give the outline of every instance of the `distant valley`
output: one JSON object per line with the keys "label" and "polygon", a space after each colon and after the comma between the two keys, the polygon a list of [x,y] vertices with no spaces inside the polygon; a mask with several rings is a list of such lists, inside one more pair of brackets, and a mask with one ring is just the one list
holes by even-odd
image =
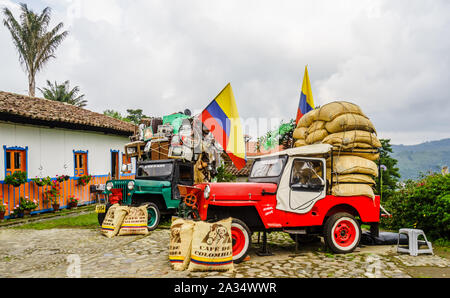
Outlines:
{"label": "distant valley", "polygon": [[415,179],[419,177],[421,172],[425,173],[429,171],[437,172],[441,172],[442,166],[450,166],[450,138],[436,141],[431,141],[415,145],[392,145],[393,152],[391,156],[398,161],[397,167],[399,168],[401,176],[401,180],[411,179]]}

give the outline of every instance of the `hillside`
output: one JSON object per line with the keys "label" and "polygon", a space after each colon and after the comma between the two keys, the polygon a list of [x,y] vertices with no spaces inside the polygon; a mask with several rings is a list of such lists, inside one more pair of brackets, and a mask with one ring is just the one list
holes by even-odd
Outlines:
{"label": "hillside", "polygon": [[392,157],[398,160],[398,166],[400,170],[401,180],[418,178],[421,172],[424,173],[428,171],[440,172],[443,165],[444,166],[450,166],[450,138],[436,141],[432,141],[414,145],[392,145],[393,152]]}

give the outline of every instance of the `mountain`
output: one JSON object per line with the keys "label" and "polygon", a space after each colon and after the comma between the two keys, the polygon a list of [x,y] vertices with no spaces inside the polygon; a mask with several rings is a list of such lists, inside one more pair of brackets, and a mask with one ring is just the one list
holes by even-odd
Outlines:
{"label": "mountain", "polygon": [[431,141],[415,145],[392,145],[393,152],[391,156],[396,159],[397,158],[399,171],[401,175],[401,180],[411,179],[415,179],[419,177],[421,173],[425,173],[429,171],[440,172],[443,166],[450,166],[450,138],[436,141]]}

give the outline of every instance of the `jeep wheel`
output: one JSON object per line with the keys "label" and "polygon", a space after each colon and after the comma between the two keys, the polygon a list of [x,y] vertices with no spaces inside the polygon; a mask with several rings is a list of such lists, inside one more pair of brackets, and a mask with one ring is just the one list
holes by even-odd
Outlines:
{"label": "jeep wheel", "polygon": [[147,203],[148,221],[147,227],[149,231],[152,231],[156,229],[159,224],[161,216],[160,210],[159,209],[156,204],[152,203]]}
{"label": "jeep wheel", "polygon": [[358,245],[360,241],[361,237],[361,229],[360,225],[355,218],[351,215],[347,213],[337,213],[328,218],[325,224],[324,229],[324,239],[326,244],[333,252],[338,253],[349,253],[353,251]]}
{"label": "jeep wheel", "polygon": [[251,233],[249,229],[246,224],[242,221],[238,219],[233,218],[231,228],[232,239],[233,261],[234,263],[238,263],[242,262],[247,255],[249,251],[251,244]]}

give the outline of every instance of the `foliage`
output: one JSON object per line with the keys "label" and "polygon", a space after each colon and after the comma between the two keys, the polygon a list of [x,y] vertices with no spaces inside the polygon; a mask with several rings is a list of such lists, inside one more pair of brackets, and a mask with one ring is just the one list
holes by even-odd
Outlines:
{"label": "foliage", "polygon": [[281,122],[278,128],[272,131],[268,131],[265,136],[258,138],[258,146],[257,148],[259,152],[262,144],[265,150],[271,149],[278,145],[283,144],[286,150],[289,146],[290,142],[292,142],[292,135],[295,128],[295,122],[293,118],[287,123]]}
{"label": "foliage", "polygon": [[5,204],[0,204],[0,212],[6,212],[8,210],[8,206]]}
{"label": "foliage", "polygon": [[58,182],[62,182],[70,179],[70,176],[68,175],[59,175],[61,176],[56,175],[56,179]]}
{"label": "foliage", "polygon": [[72,203],[78,203],[79,199],[71,196],[71,197],[68,198],[68,202],[69,204]]}
{"label": "foliage", "polygon": [[55,81],[54,85],[47,79],[47,89],[45,86],[44,89],[38,88],[45,98],[51,100],[55,101],[64,102],[81,108],[87,106],[87,100],[83,99],[85,95],[78,95],[80,88],[76,86],[70,89],[68,80],[61,84],[59,84]]}
{"label": "foliage", "polygon": [[37,208],[38,206],[38,205],[35,200],[32,201],[27,198],[29,197],[22,198],[24,197],[20,197],[20,199],[19,208],[22,210],[33,210]]}
{"label": "foliage", "polygon": [[11,11],[6,7],[3,8],[4,19],[3,23],[7,28],[11,34],[15,46],[19,54],[19,60],[21,64],[25,66],[26,71],[28,75],[29,87],[29,96],[35,96],[35,76],[51,58],[55,58],[54,54],[57,48],[68,34],[67,31],[60,32],[63,26],[62,22],[58,23],[55,27],[49,30],[49,25],[51,18],[51,9],[48,7],[44,8],[41,14],[37,14],[28,8],[26,4],[20,3],[21,12],[19,21],[15,19]]}
{"label": "foliage", "polygon": [[143,110],[141,109],[127,109],[128,116],[125,118],[127,119],[131,122],[137,125],[139,124],[142,118],[148,118],[147,116],[143,114]]}
{"label": "foliage", "polygon": [[90,175],[82,175],[84,176],[80,176],[78,180],[78,185],[84,186],[88,184],[92,178],[92,176]]}
{"label": "foliage", "polygon": [[44,178],[38,178],[38,177],[30,179],[37,185],[40,186],[50,185],[51,183],[51,178],[48,176]]}
{"label": "foliage", "polygon": [[384,199],[390,197],[397,187],[398,182],[400,177],[399,170],[396,166],[397,164],[397,160],[391,157],[392,152],[392,148],[390,143],[390,139],[380,139],[382,146],[380,150],[380,164],[384,166],[386,170],[380,169],[381,173],[380,174],[382,178],[382,184],[378,183],[376,189],[376,193],[379,194],[381,185],[382,185],[382,198]]}
{"label": "foliage", "polygon": [[224,164],[221,164],[220,167],[217,168],[217,174],[215,178],[217,179],[217,182],[233,182],[237,180],[236,176],[226,171]]}
{"label": "foliage", "polygon": [[17,187],[26,182],[27,182],[27,172],[17,171],[12,174],[5,177],[4,182],[4,184],[12,185],[15,187]]}
{"label": "foliage", "polygon": [[443,175],[439,173],[434,173],[423,177],[417,181],[407,180],[401,188],[393,193],[383,206],[392,214],[392,218],[387,219],[382,221],[383,226],[389,229],[412,228],[422,229],[430,239],[437,239],[439,238],[450,239],[450,174]]}
{"label": "foliage", "polygon": [[108,109],[104,111],[103,110],[103,114],[114,118],[117,119],[128,122],[131,122],[131,120],[126,117],[123,117],[120,112],[114,110]]}
{"label": "foliage", "polygon": [[44,201],[45,203],[49,202],[52,204],[54,204],[58,202],[60,195],[61,188],[60,186],[60,182],[56,181],[52,181],[51,186],[51,188],[46,191],[45,196],[46,197]]}

